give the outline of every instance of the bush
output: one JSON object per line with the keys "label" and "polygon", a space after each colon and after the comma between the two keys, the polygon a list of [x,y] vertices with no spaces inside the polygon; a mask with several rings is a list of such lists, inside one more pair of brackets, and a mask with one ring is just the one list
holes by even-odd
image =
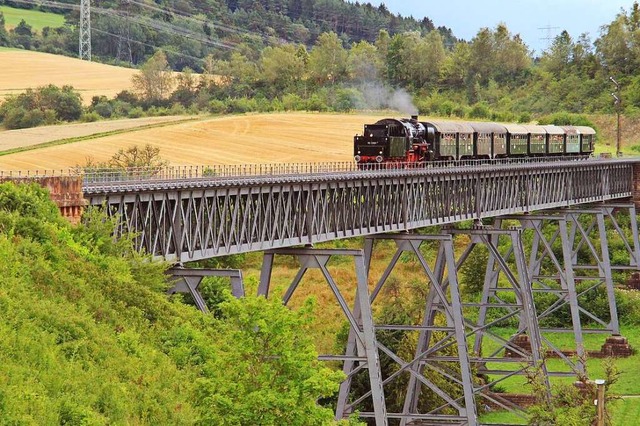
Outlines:
{"label": "bush", "polygon": [[551,124],[556,125],[566,125],[583,126],[587,126],[595,128],[594,123],[585,116],[580,114],[576,114],[565,112],[559,112],[553,114],[541,117],[538,121],[541,125]]}
{"label": "bush", "polygon": [[129,111],[128,116],[130,118],[139,118],[145,116],[145,112],[144,111],[141,107],[134,107]]}
{"label": "bush", "polygon": [[182,115],[186,114],[186,109],[182,104],[178,103],[174,103],[169,110],[170,115]]}
{"label": "bush", "polygon": [[79,120],[82,122],[93,122],[98,121],[102,118],[101,117],[98,113],[94,111],[89,111],[91,112],[87,112],[83,113]]}
{"label": "bush", "polygon": [[227,108],[226,104],[222,101],[217,99],[213,99],[209,101],[208,107],[208,111],[214,114],[221,114],[226,112]]}
{"label": "bush", "polygon": [[487,104],[483,102],[481,102],[473,105],[469,113],[469,117],[473,119],[485,119],[491,117],[491,110]]}
{"label": "bush", "polygon": [[346,112],[351,111],[359,105],[364,105],[364,98],[362,94],[359,90],[352,88],[344,88],[336,91],[335,96],[335,100],[333,103],[333,107],[335,111],[342,112]]}
{"label": "bush", "polygon": [[301,97],[296,94],[287,94],[282,97],[282,104],[285,111],[298,111],[304,109],[304,102]]}
{"label": "bush", "polygon": [[4,113],[2,122],[7,129],[19,129],[24,127],[22,123],[25,116],[27,112],[25,108],[21,107],[14,108],[8,109],[6,113]]}
{"label": "bush", "polygon": [[256,111],[257,109],[257,103],[255,99],[247,98],[237,98],[235,99],[230,99],[227,104],[227,111],[231,113],[242,113]]}
{"label": "bush", "polygon": [[113,109],[113,116],[118,117],[127,117],[132,108],[131,104],[127,102],[117,100],[113,100],[115,101],[112,101]]}
{"label": "bush", "polygon": [[94,112],[98,114],[100,116],[104,118],[110,118],[113,114],[113,106],[107,101],[101,101],[96,104],[93,108]]}
{"label": "bush", "polygon": [[324,112],[328,110],[326,99],[324,99],[318,94],[314,93],[306,102],[306,109],[310,111]]}
{"label": "bush", "polygon": [[532,118],[531,114],[528,112],[524,112],[519,115],[517,122],[520,123],[527,123],[531,122]]}

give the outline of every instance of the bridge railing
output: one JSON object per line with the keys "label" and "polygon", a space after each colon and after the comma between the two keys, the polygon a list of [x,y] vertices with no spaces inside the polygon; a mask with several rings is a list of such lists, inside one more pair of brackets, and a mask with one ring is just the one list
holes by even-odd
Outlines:
{"label": "bridge railing", "polygon": [[478,166],[550,162],[551,161],[578,161],[586,159],[581,156],[563,156],[547,157],[530,157],[475,160],[441,161],[418,163],[374,163],[358,164],[354,162],[318,162],[296,163],[252,164],[224,165],[182,166],[120,168],[76,168],[52,170],[12,171],[0,171],[0,178],[19,178],[61,176],[83,176],[84,186],[101,185],[112,183],[141,182],[158,180],[165,181],[190,179],[208,179],[253,176],[271,176],[316,174],[342,172],[350,172],[362,170],[373,171],[382,171],[392,169],[423,169],[457,167],[469,167]]}
{"label": "bridge railing", "polygon": [[342,172],[352,172],[360,170],[379,171],[394,169],[415,169],[456,167],[488,165],[534,163],[554,161],[579,161],[585,158],[576,156],[564,157],[519,158],[509,158],[486,160],[443,161],[420,163],[376,163],[358,164],[354,162],[288,163],[194,166],[172,166],[157,168],[146,167],[121,169],[101,169],[95,170],[87,169],[80,171],[84,178],[85,185],[160,180],[164,181],[188,179],[208,179],[253,176],[272,176],[316,174]]}

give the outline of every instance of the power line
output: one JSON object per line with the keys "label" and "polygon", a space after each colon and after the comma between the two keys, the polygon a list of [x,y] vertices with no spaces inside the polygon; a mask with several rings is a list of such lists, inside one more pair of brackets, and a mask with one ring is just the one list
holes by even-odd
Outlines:
{"label": "power line", "polygon": [[[174,50],[165,48],[163,46],[162,51],[163,51],[179,56],[191,59],[198,61],[205,62],[205,59],[197,57]],[[111,32],[102,30],[93,27],[92,31],[103,34],[115,37],[119,37],[119,35]],[[148,43],[133,39],[129,40],[136,44],[137,44],[149,47],[157,48],[159,47]]]}
{"label": "power line", "polygon": [[[129,19],[141,25],[170,34],[180,36],[189,39],[214,47],[220,47],[232,50],[236,48],[235,43],[211,40],[185,28],[184,27],[146,17],[138,17],[122,13],[116,10],[93,7],[90,9],[95,13],[119,18],[125,20]],[[40,5],[55,8],[73,10],[83,10],[78,6],[73,4],[63,3],[47,0],[11,0],[19,3],[33,5]],[[117,37],[121,36],[101,30],[102,33],[108,33]],[[157,48],[159,47],[145,43],[141,43],[143,44]],[[84,2],[90,0],[80,0]],[[95,25],[93,30],[96,30]]]}

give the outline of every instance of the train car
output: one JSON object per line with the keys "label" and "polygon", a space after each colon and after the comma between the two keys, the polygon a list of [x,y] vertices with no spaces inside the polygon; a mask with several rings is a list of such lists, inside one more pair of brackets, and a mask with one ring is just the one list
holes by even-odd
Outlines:
{"label": "train car", "polygon": [[580,154],[585,155],[589,155],[593,153],[594,149],[596,134],[594,129],[590,127],[584,126],[576,126],[576,130],[580,136]]}
{"label": "train car", "polygon": [[544,128],[547,134],[547,154],[552,155],[564,155],[566,151],[565,144],[565,139],[566,133],[561,127],[553,125],[545,125]]}
{"label": "train car", "polygon": [[474,157],[474,130],[469,123],[464,122],[444,121],[430,121],[428,122],[422,122],[427,132],[428,143],[433,152],[432,159],[441,160],[457,160]]}
{"label": "train car", "polygon": [[419,121],[417,116],[413,116],[409,119],[385,118],[374,123],[365,125],[363,134],[354,136],[354,160],[361,165],[372,163],[417,163],[441,160],[485,159],[554,156],[587,156],[593,153],[596,133],[592,128],[584,126],[569,126],[506,124],[486,122],[442,121]]}
{"label": "train car", "polygon": [[529,155],[528,145],[529,139],[529,131],[525,126],[518,124],[504,124],[507,132],[507,150],[506,157],[524,157]]}
{"label": "train car", "polygon": [[507,130],[505,126],[500,124],[488,122],[471,122],[470,124],[474,131],[474,158],[485,159],[500,158],[507,156]]}
{"label": "train car", "polygon": [[575,126],[561,126],[565,133],[565,153],[568,155],[580,155],[580,134]]}

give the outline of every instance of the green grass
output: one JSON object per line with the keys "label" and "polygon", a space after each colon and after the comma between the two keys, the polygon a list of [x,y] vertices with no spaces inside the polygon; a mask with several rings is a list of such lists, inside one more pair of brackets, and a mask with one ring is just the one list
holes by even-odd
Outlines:
{"label": "green grass", "polygon": [[3,14],[5,19],[5,25],[7,29],[13,28],[18,25],[23,18],[27,24],[31,25],[32,29],[39,32],[45,27],[49,27],[53,28],[62,26],[64,23],[64,16],[60,14],[30,10],[5,6],[0,6],[0,10]]}
{"label": "green grass", "polygon": [[640,419],[640,398],[624,398],[614,402],[611,411],[612,422],[614,426],[625,426],[638,424],[638,419]]}
{"label": "green grass", "polygon": [[[636,419],[640,418],[640,397],[633,396],[640,396],[640,382],[637,378],[636,372],[640,363],[640,352],[630,357],[616,359],[615,364],[621,373],[617,382],[612,388],[612,394],[629,396],[613,403],[612,412],[613,426],[623,426],[637,424]],[[519,423],[520,417],[507,412],[493,412],[482,416],[482,422],[488,424],[527,424]],[[520,393],[527,392],[526,379],[521,376],[515,376],[501,382],[499,386],[507,392]],[[574,345],[574,340],[572,335],[568,333],[547,336],[553,344],[563,349],[572,349]],[[604,371],[601,359],[587,359],[587,368],[588,376],[592,379],[604,378]],[[640,349],[640,329],[636,327],[621,327],[621,334],[627,338],[632,347]],[[597,334],[584,335],[585,346],[587,350],[599,350],[607,335]],[[570,371],[564,362],[558,359],[548,359],[547,364],[549,371]],[[572,383],[575,379],[571,377],[551,377],[551,384]],[[514,369],[514,363],[490,363],[489,368],[508,369]],[[508,338],[514,330],[503,329],[497,332],[501,337]],[[491,340],[487,339],[484,344],[485,350],[497,346]]]}

